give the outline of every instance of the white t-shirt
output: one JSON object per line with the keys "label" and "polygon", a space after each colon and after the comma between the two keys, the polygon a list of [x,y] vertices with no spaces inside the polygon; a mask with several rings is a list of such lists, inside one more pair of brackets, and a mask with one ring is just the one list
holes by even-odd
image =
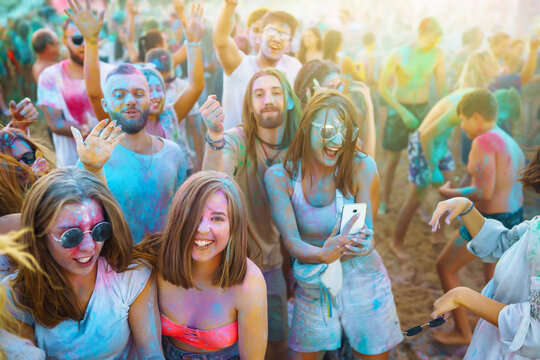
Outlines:
{"label": "white t-shirt", "polygon": [[[81,125],[87,124],[91,130],[98,122],[91,106],[87,93],[84,79],[74,79],[68,76],[67,69],[68,60],[64,60],[45,69],[39,76],[37,91],[37,106],[48,106],[62,111],[62,115],[65,121]],[[78,159],[75,140],[71,137],[59,135],[53,133],[52,136],[57,158],[57,163],[58,167],[62,167],[75,165]],[[116,66],[101,62],[100,67],[101,84],[103,89],[106,76]]]}
{"label": "white t-shirt", "polygon": [[[109,266],[104,258],[99,256],[95,287],[87,306],[84,318],[80,322],[69,319],[63,321],[53,328],[47,328],[35,322],[31,314],[11,310],[12,315],[19,320],[23,321],[33,327],[36,345],[46,353],[48,359],[132,359],[136,358],[132,335],[129,320],[129,311],[132,304],[145,287],[151,274],[151,270],[144,265],[134,266],[125,272],[117,273]],[[11,294],[10,280],[14,280],[15,274],[5,277],[2,283]]]}
{"label": "white t-shirt", "polygon": [[21,338],[8,332],[4,330],[0,330],[0,351],[3,351],[7,359],[12,360],[45,360],[46,356],[44,352],[40,349],[33,345],[30,340]]}
{"label": "white t-shirt", "polygon": [[[232,74],[228,75],[224,73],[223,98],[223,110],[225,114],[224,129],[227,130],[242,123],[242,108],[246,89],[253,75],[262,69],[257,64],[256,55],[246,55],[242,54],[242,60],[238,67],[234,70]],[[302,65],[296,58],[286,55],[284,55],[277,64],[276,68],[285,74],[291,86],[294,87],[294,83],[296,76]]]}

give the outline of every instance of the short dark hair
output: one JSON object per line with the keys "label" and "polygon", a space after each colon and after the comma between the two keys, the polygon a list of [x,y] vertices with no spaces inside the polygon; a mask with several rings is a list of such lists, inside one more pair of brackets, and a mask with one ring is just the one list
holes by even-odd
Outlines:
{"label": "short dark hair", "polygon": [[253,11],[248,15],[247,22],[246,24],[248,28],[255,22],[263,18],[265,14],[271,11],[267,8],[258,8]]}
{"label": "short dark hair", "polygon": [[536,193],[540,193],[540,146],[538,146],[535,154],[527,166],[522,170],[521,176],[519,180],[525,188],[529,187],[533,188]]}
{"label": "short dark hair", "polygon": [[495,96],[485,89],[479,89],[466,94],[462,98],[458,104],[457,109],[458,115],[463,115],[467,118],[470,118],[474,113],[478,114],[488,121],[495,121],[497,118],[498,105]]}
{"label": "short dark hair", "polygon": [[48,44],[54,44],[53,34],[50,29],[42,28],[34,32],[32,36],[32,46],[35,53],[40,54],[45,50]]}
{"label": "short dark hair", "polygon": [[422,20],[418,28],[418,32],[421,33],[429,33],[434,34],[440,36],[442,36],[443,32],[442,28],[437,20],[433,17],[429,17],[422,19]]}
{"label": "short dark hair", "polygon": [[134,66],[132,64],[128,63],[124,63],[115,67],[106,77],[105,83],[106,82],[107,82],[110,77],[117,75],[125,75],[138,74],[142,76],[144,76],[144,74]]}
{"label": "short dark hair", "polygon": [[291,37],[294,36],[296,30],[299,24],[296,18],[292,15],[287,12],[283,11],[268,11],[262,18],[262,26],[263,28],[270,23],[275,22],[281,22],[286,24],[290,26],[291,32]]}
{"label": "short dark hair", "polygon": [[170,72],[173,67],[173,63],[171,54],[168,50],[160,48],[154,48],[147,53],[145,59],[145,63],[151,63],[155,65],[157,70],[161,72]]}
{"label": "short dark hair", "polygon": [[369,45],[375,43],[375,36],[372,32],[368,32],[363,36],[362,41],[364,45]]}

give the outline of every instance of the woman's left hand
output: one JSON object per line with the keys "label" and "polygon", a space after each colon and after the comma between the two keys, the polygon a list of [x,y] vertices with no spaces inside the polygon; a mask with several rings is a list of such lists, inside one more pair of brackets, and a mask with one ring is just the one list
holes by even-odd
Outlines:
{"label": "woman's left hand", "polygon": [[431,314],[432,318],[436,318],[441,315],[446,314],[462,305],[463,305],[462,300],[466,297],[464,293],[468,291],[472,291],[471,289],[464,287],[458,287],[452,289],[445,294],[439,298],[434,302],[434,310]]}
{"label": "woman's left hand", "polygon": [[32,171],[37,178],[39,178],[45,175],[49,172],[50,169],[47,160],[43,158],[41,152],[38,150],[36,153],[36,159],[32,165],[31,168]]}
{"label": "woman's left hand", "polygon": [[375,244],[373,240],[373,230],[369,229],[365,224],[364,227],[358,233],[349,235],[350,239],[352,242],[349,248],[343,255],[346,256],[366,256],[370,254],[375,248]]}

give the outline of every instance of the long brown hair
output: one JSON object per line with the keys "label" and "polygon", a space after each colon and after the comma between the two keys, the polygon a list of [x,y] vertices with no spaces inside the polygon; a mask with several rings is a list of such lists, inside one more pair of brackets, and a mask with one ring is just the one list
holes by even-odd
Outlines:
{"label": "long brown hair", "polygon": [[32,229],[21,236],[20,241],[37,261],[44,272],[34,272],[24,268],[20,269],[14,281],[15,300],[22,309],[31,313],[36,322],[46,327],[54,327],[64,320],[71,319],[79,322],[84,316],[84,311],[78,303],[74,290],[64,274],[62,269],[51,256],[46,245],[48,234],[60,211],[66,204],[79,203],[86,199],[96,200],[103,207],[106,220],[112,224],[113,236],[104,243],[100,254],[116,272],[125,271],[131,260],[132,240],[128,226],[116,201],[105,185],[101,181],[88,171],[74,167],[68,167],[55,170],[38,180],[32,187],[23,201],[21,221],[22,227]]}
{"label": "long brown hair", "polygon": [[[311,137],[312,121],[319,112],[325,112],[325,123],[329,111],[333,109],[337,112],[339,119],[345,124],[347,131],[347,138],[343,140],[343,146],[344,150],[337,160],[336,167],[336,187],[346,196],[356,193],[356,190],[353,179],[353,161],[355,154],[356,138],[352,138],[353,130],[353,126],[363,130],[363,122],[350,98],[338,91],[325,89],[316,93],[305,106],[299,129],[288,150],[285,156],[285,167],[290,177],[294,179],[298,176],[298,172],[301,171],[302,178],[308,174],[312,177],[312,164],[314,160],[311,148]],[[301,169],[298,167],[301,162]]]}
{"label": "long brown hair", "polygon": [[148,261],[156,267],[159,274],[167,281],[177,286],[188,288],[195,287],[192,276],[193,261],[192,252],[195,236],[200,223],[203,209],[209,197],[217,191],[221,191],[227,199],[230,228],[230,238],[226,249],[221,257],[221,263],[212,280],[214,286],[225,288],[240,284],[244,281],[247,267],[249,225],[245,201],[239,187],[233,178],[225,174],[213,171],[201,171],[191,176],[184,182],[175,195],[171,206],[167,225],[163,233],[156,234],[135,246],[134,256]]}
{"label": "long brown hair", "polygon": [[55,155],[43,145],[27,136],[18,129],[10,128],[5,128],[0,130],[0,216],[3,216],[14,213],[20,213],[24,196],[28,189],[37,179],[28,165],[20,163],[13,157],[12,149],[15,141],[21,141],[27,144],[34,151],[41,151],[44,157],[52,170],[55,166]]}
{"label": "long brown hair", "polygon": [[[245,132],[246,140],[247,153],[250,160],[256,167],[257,161],[256,156],[255,145],[257,138],[257,122],[253,108],[252,92],[254,83],[258,78],[267,75],[275,76],[279,81],[284,91],[286,107],[285,116],[285,128],[281,143],[277,145],[279,149],[284,149],[289,146],[299,126],[301,115],[301,108],[299,100],[290,85],[284,74],[280,71],[274,68],[266,68],[253,75],[246,89],[243,105],[242,118],[242,124]],[[292,107],[289,111],[287,104],[292,101]],[[248,161],[243,161],[244,166]]]}
{"label": "long brown hair", "polygon": [[[304,33],[308,31],[309,31],[317,38],[317,42],[316,49],[320,51],[322,50],[322,37],[320,33],[316,27],[311,27],[304,30]],[[300,42],[300,46],[299,51],[297,57],[299,61],[303,64],[305,64],[306,60],[307,48],[304,43],[303,36]]]}

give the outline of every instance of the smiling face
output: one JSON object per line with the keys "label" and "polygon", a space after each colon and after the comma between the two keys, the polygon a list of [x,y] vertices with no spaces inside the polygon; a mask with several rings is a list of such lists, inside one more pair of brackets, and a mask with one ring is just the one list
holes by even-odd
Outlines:
{"label": "smiling face", "polygon": [[66,230],[73,228],[77,228],[84,232],[93,230],[94,226],[105,220],[103,208],[96,200],[85,199],[82,203],[73,203],[64,205],[50,228],[49,232],[46,236],[46,246],[52,257],[62,270],[66,277],[82,277],[91,275],[95,269],[97,260],[103,246],[103,242],[96,242],[89,232],[85,233],[81,242],[78,246],[68,249],[64,248],[59,242],[54,239],[53,234],[58,240]]}
{"label": "smiling face", "polygon": [[200,222],[195,235],[192,253],[192,260],[199,262],[206,262],[214,258],[216,255],[221,254],[228,244],[230,235],[230,228],[227,198],[225,196],[222,191],[218,190],[209,197],[203,209]]}
{"label": "smiling face", "polygon": [[258,126],[267,129],[274,129],[282,125],[284,121],[284,114],[286,101],[285,98],[285,93],[278,78],[272,75],[263,75],[256,79],[253,84],[251,98],[252,96],[253,110]]}
{"label": "smiling face", "polygon": [[109,113],[111,120],[115,120],[127,134],[134,134],[143,130],[147,124],[149,111],[149,94],[148,85],[145,77],[141,74],[124,74],[110,76],[105,85],[105,99],[102,99],[102,104],[105,111]]}
{"label": "smiling face", "polygon": [[164,90],[160,81],[156,76],[151,76],[147,79],[150,93],[150,104],[149,113],[155,115],[159,115],[163,110],[165,103],[165,95]]}
{"label": "smiling face", "polygon": [[[312,121],[310,137],[311,148],[314,160],[324,167],[334,167],[342,151],[344,143],[342,132],[344,132],[345,125],[338,117],[337,111],[334,109],[322,109],[316,113]],[[331,127],[338,129],[337,134],[330,139],[325,139],[325,135]]]}
{"label": "smiling face", "polygon": [[266,25],[262,32],[261,39],[260,51],[263,57],[272,62],[276,62],[280,60],[286,52],[290,45],[291,31],[290,26],[287,24],[279,22],[273,22]]}

